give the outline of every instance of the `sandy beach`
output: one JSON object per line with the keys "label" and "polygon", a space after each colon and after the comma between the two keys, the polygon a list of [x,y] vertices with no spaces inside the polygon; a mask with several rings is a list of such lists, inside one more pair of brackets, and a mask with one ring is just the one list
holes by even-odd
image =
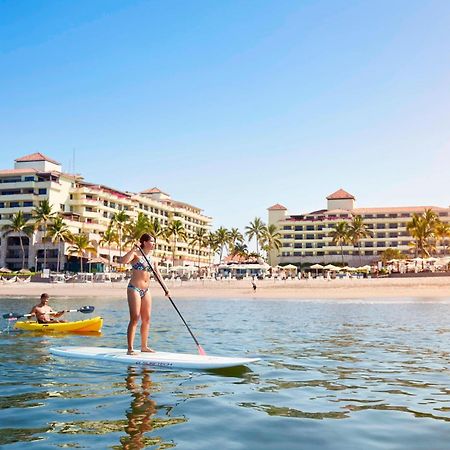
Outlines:
{"label": "sandy beach", "polygon": [[[250,280],[223,280],[219,281],[211,280],[203,280],[183,282],[179,281],[167,281],[168,286],[174,299],[183,298],[224,298],[287,299],[351,299],[417,297],[424,298],[450,298],[450,276],[437,278],[415,278],[401,279],[395,278],[327,280],[318,279],[304,280],[268,280],[257,281],[257,291],[253,291]],[[121,299],[126,297],[126,282],[114,283],[68,283],[64,284],[52,283],[34,283],[0,284],[0,295],[6,297],[21,297],[38,296],[44,291],[55,297],[104,297]],[[154,296],[161,297],[163,292],[158,285],[153,284],[151,290]]]}

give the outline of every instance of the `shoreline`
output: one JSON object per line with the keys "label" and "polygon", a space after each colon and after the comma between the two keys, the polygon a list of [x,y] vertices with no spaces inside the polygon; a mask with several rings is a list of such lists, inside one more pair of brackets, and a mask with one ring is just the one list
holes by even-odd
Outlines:
{"label": "shoreline", "polygon": [[[256,281],[257,287],[256,293],[252,288],[251,280],[203,280],[182,282],[177,280],[167,282],[171,295],[175,299],[180,298],[226,298],[235,299],[239,298],[266,299],[361,299],[415,297],[426,298],[450,298],[450,277],[430,278],[391,278],[328,280],[266,280]],[[125,299],[127,282],[109,283],[52,283],[31,282],[27,283],[0,284],[0,296],[17,297],[35,297],[45,292],[54,297],[105,297],[117,299]],[[154,297],[164,297],[160,286],[152,283],[150,290]]]}

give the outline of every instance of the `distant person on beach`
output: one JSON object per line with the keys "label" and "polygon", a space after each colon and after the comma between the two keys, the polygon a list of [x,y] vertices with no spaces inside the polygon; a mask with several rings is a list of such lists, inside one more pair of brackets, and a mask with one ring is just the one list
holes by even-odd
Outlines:
{"label": "distant person on beach", "polygon": [[34,306],[29,314],[35,315],[38,323],[51,323],[66,322],[62,319],[58,319],[64,314],[64,311],[58,312],[54,311],[49,305],[49,296],[47,293],[43,293],[40,298],[40,303]]}
{"label": "distant person on beach", "polygon": [[152,299],[149,289],[151,269],[149,263],[151,264],[156,274],[166,293],[166,297],[170,295],[168,290],[156,266],[151,261],[151,254],[155,246],[155,239],[145,232],[139,240],[139,244],[135,244],[130,251],[125,254],[121,259],[121,263],[126,264],[130,263],[132,268],[132,275],[127,288],[127,295],[130,318],[127,330],[127,337],[128,355],[134,355],[138,353],[134,350],[134,340],[139,319],[141,319],[141,352],[155,352],[148,345],[148,339],[151,315]]}
{"label": "distant person on beach", "polygon": [[252,283],[252,287],[254,292],[256,292],[257,287],[255,282],[253,280]]}

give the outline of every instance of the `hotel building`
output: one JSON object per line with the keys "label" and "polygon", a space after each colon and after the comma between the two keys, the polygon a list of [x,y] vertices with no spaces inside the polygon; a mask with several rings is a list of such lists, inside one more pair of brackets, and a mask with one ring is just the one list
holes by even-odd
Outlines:
{"label": "hotel building", "polygon": [[[187,233],[187,242],[177,242],[175,265],[198,265],[205,266],[210,263],[210,252],[208,248],[193,248],[188,244],[198,228],[210,232],[212,218],[203,215],[201,209],[186,203],[174,200],[167,194],[156,188],[149,189],[139,193],[124,192],[102,185],[85,181],[82,176],[65,173],[59,163],[40,153],[34,153],[15,160],[14,169],[0,170],[0,229],[11,222],[10,220],[15,213],[22,211],[26,219],[32,219],[33,210],[44,200],[48,200],[53,211],[61,215],[72,233],[86,233],[97,249],[97,255],[108,261],[117,261],[120,255],[120,251],[117,245],[110,248],[101,243],[103,235],[115,213],[124,210],[131,220],[135,220],[141,211],[151,219],[157,219],[163,227],[167,225],[171,217],[182,222]],[[18,233],[1,234],[0,249],[0,267],[6,266],[11,269],[20,269],[22,265],[22,254]],[[41,269],[44,256],[43,231],[35,231],[30,238],[23,236],[22,240],[25,248],[25,267]],[[52,270],[57,270],[58,252],[60,256],[60,267],[64,267],[68,260],[67,251],[71,244],[66,243],[55,244],[46,241],[46,267]],[[158,238],[154,253],[155,260],[172,263],[172,248],[170,243],[163,239]]]}
{"label": "hotel building", "polygon": [[279,204],[274,205],[268,208],[268,223],[276,225],[281,235],[282,246],[279,251],[271,251],[271,264],[289,263],[298,265],[308,263],[338,263],[342,261],[340,246],[334,245],[329,234],[339,221],[350,221],[354,216],[361,215],[368,229],[372,232],[372,236],[360,241],[362,258],[360,258],[358,249],[353,246],[349,245],[343,247],[344,261],[351,266],[358,266],[362,264],[369,264],[379,259],[382,252],[388,248],[394,248],[411,255],[412,248],[410,244],[413,240],[406,229],[407,223],[411,220],[414,213],[421,214],[427,209],[433,210],[442,222],[450,223],[450,208],[431,206],[361,208],[355,208],[355,197],[344,190],[340,189],[327,197],[327,208],[303,214],[293,215],[288,215],[285,207]]}

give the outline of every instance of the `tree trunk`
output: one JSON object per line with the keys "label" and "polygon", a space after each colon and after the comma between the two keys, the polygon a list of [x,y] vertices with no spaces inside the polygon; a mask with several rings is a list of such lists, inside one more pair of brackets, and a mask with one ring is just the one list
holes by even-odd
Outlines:
{"label": "tree trunk", "polygon": [[343,247],[341,244],[341,252],[342,262],[342,266],[344,266],[344,258],[343,251]]}
{"label": "tree trunk", "polygon": [[46,226],[44,226],[43,233],[42,241],[43,245],[43,257],[44,255],[43,262],[43,269],[47,268],[46,267],[46,244],[45,240],[46,230]]}
{"label": "tree trunk", "polygon": [[22,236],[19,236],[20,243],[22,254],[22,269],[24,268],[25,260],[25,254],[23,245]]}
{"label": "tree trunk", "polygon": [[61,244],[60,240],[58,240],[58,246],[57,244],[58,249],[57,258],[57,271],[59,274],[60,270],[60,255],[61,247],[60,243]]}

